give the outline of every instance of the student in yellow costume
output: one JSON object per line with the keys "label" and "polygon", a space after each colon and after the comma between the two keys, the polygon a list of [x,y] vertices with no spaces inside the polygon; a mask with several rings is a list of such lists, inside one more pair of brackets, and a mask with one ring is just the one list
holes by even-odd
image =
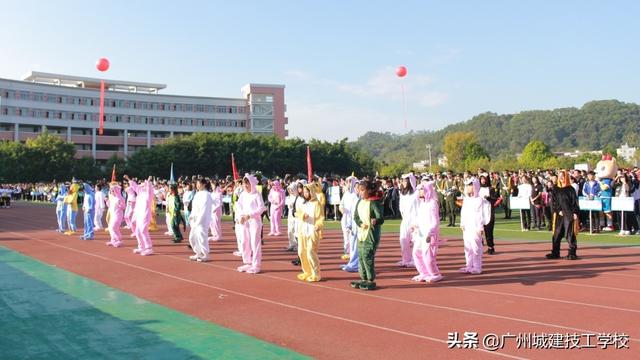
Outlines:
{"label": "student in yellow costume", "polygon": [[324,220],[324,209],[318,200],[316,192],[316,186],[313,184],[306,184],[303,189],[303,194],[304,202],[300,208],[296,210],[296,216],[299,220],[298,235],[298,252],[303,272],[297,275],[299,280],[311,282],[315,282],[321,280],[320,271],[320,267],[318,255],[318,250],[319,242],[322,237],[322,231]]}
{"label": "student in yellow costume", "polygon": [[67,213],[68,229],[64,234],[67,235],[71,235],[75,234],[76,230],[76,217],[78,209],[78,196],[79,184],[73,183],[64,199],[64,203],[66,204]]}

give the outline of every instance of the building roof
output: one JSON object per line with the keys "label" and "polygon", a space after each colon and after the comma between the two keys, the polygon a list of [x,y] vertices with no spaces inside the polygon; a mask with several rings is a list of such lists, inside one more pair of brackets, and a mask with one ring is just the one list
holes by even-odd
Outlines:
{"label": "building roof", "polygon": [[22,80],[31,82],[65,86],[74,87],[94,89],[99,89],[101,81],[104,80],[106,88],[117,91],[139,92],[146,93],[157,93],[159,90],[167,88],[165,84],[146,83],[140,82],[123,81],[110,79],[103,79],[68,75],[42,72],[32,71],[24,76]]}

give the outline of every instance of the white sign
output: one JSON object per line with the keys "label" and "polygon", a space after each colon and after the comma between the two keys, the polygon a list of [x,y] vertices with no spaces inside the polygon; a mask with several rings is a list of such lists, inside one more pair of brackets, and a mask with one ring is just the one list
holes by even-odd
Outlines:
{"label": "white sign", "polygon": [[614,211],[634,211],[634,201],[633,197],[613,197],[612,199],[611,210]]}
{"label": "white sign", "polygon": [[339,205],[341,200],[340,195],[340,187],[338,186],[333,186],[329,188],[329,204],[334,205]]}
{"label": "white sign", "polygon": [[585,211],[602,211],[602,202],[600,198],[597,198],[590,200],[584,197],[580,197],[579,200],[579,204],[580,210]]}
{"label": "white sign", "polygon": [[529,210],[531,206],[529,197],[516,197],[510,196],[510,209],[513,210]]}

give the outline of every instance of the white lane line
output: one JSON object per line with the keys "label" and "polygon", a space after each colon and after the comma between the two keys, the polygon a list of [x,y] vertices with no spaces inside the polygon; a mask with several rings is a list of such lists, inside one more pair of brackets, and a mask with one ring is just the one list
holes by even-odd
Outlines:
{"label": "white lane line", "polygon": [[[440,343],[447,344],[447,341],[440,339],[413,333],[364,322],[317,311],[268,299],[212,285],[188,279],[125,262],[58,244],[52,242],[31,237],[12,232],[8,232],[15,235],[41,242],[57,247],[65,249],[85,255],[95,257],[107,261],[145,271],[177,280],[200,286],[230,293],[236,295],[271,304],[316,315],[319,316],[342,321],[376,329],[393,333],[431,341]],[[489,354],[513,359],[526,360],[528,358],[519,357],[497,352],[495,352],[479,348],[475,348],[474,350],[483,352]]]}

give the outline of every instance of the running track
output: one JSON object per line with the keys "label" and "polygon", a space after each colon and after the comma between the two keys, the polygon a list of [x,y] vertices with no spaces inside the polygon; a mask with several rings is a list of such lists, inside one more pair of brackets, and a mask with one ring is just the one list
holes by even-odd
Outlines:
{"label": "running track", "polygon": [[[551,244],[525,241],[497,242],[497,255],[485,256],[484,273],[476,276],[456,273],[465,261],[460,239],[452,239],[440,249],[438,260],[445,279],[437,284],[414,283],[410,280],[416,270],[395,267],[399,252],[396,234],[384,234],[377,258],[379,291],[367,292],[351,289],[348,283],[358,276],[340,271],[341,233],[327,230],[319,248],[323,282],[311,284],[298,281],[295,276],[299,269],[289,264],[294,255],[283,250],[287,246],[285,237],[264,239],[262,274],[252,275],[235,272],[240,260],[231,254],[236,244],[230,223],[223,223],[223,242],[212,243],[212,263],[193,263],[186,258],[191,254],[184,244],[172,244],[164,233],[164,219],[157,218],[160,230],[153,234],[155,255],[146,258],[131,253],[135,240],[128,238],[129,231],[123,230],[126,247],[117,249],[105,246],[106,233],[99,233],[95,241],[83,241],[55,233],[55,216],[53,207],[17,203],[14,207],[0,211],[0,245],[47,263],[156,303],[316,358],[421,359],[479,359],[524,358],[603,359],[640,358],[640,247],[579,246],[580,261],[543,260]],[[629,349],[599,348],[564,350],[517,349],[515,338],[509,338],[503,348],[489,352],[482,347],[482,338],[489,333],[498,335],[540,333],[578,334],[623,333],[629,335]],[[447,349],[448,332],[476,332],[481,340],[477,349]],[[599,341],[594,337],[589,341],[595,346]],[[581,345],[587,344],[583,335]]]}

